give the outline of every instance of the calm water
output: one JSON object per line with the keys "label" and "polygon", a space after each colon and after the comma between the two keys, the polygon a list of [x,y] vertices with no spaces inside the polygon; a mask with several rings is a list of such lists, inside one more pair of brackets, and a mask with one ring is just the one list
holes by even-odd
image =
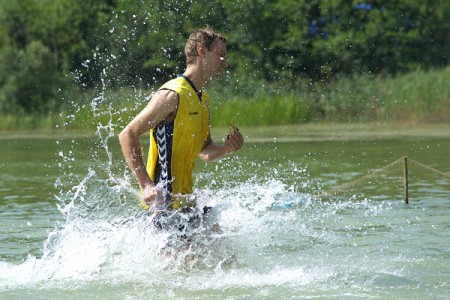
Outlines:
{"label": "calm water", "polygon": [[[410,163],[410,205],[403,204],[402,165],[397,164],[351,186],[319,199],[317,195],[353,181],[406,155],[430,167],[450,175],[450,138],[418,138],[353,141],[248,143],[239,154],[216,163],[198,164],[196,171],[196,196],[200,205],[208,205],[214,208],[202,225],[188,231],[189,242],[183,242],[176,231],[159,232],[152,226],[151,217],[138,207],[135,184],[126,170],[116,139],[109,137],[107,130],[98,137],[84,138],[0,139],[0,299],[73,299],[77,298],[146,299],[190,298],[201,299],[263,299],[286,298],[355,299],[447,299],[450,291],[450,182],[447,177]],[[221,231],[215,230],[217,222]]]}

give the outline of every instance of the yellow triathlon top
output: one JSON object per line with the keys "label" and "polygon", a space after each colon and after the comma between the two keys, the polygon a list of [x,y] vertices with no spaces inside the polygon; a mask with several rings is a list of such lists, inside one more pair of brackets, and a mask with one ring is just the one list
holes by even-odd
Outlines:
{"label": "yellow triathlon top", "polygon": [[150,144],[147,164],[146,168],[150,178],[167,192],[166,199],[167,206],[173,209],[193,205],[193,203],[188,203],[179,195],[187,195],[192,194],[193,188],[193,172],[195,165],[195,161],[201,151],[209,133],[210,127],[209,104],[209,98],[207,94],[199,92],[188,78],[182,75],[167,82],[159,90],[165,89],[175,91],[179,97],[179,101],[175,119],[169,123],[160,123],[150,131]]}

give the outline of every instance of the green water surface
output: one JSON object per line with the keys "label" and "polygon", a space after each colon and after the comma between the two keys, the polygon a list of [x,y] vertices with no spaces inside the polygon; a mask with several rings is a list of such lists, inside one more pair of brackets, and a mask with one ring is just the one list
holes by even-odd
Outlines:
{"label": "green water surface", "polygon": [[[151,292],[159,298],[177,298],[192,297],[204,299],[219,298],[271,298],[275,297],[364,298],[371,294],[374,298],[420,298],[429,295],[436,299],[443,299],[450,291],[450,181],[446,175],[450,173],[450,136],[415,135],[359,138],[349,133],[344,137],[320,139],[312,138],[286,141],[278,137],[259,139],[250,136],[244,148],[238,153],[215,163],[197,163],[196,172],[196,189],[225,190],[230,186],[231,199],[234,188],[238,197],[242,197],[242,184],[249,187],[248,194],[250,199],[256,193],[254,204],[271,192],[270,187],[261,195],[251,189],[256,181],[259,190],[275,181],[284,184],[286,192],[274,193],[272,207],[252,215],[263,224],[257,229],[251,227],[239,232],[244,238],[235,237],[230,244],[235,246],[242,255],[242,263],[224,275],[228,283],[217,286],[203,277],[220,276],[212,271],[195,271],[198,281],[194,279],[192,288],[173,288],[170,293],[161,285]],[[79,185],[91,168],[100,174],[106,168],[119,175],[127,172],[116,137],[107,141],[108,150],[97,137],[3,137],[0,142],[0,262],[19,265],[32,256],[38,259],[43,255],[43,244],[51,231],[64,226],[65,218],[58,209],[60,191]],[[95,297],[117,289],[112,298],[139,298],[147,295],[145,286],[124,281],[108,284],[94,280],[63,293],[62,286],[36,291],[36,298],[59,298],[62,294],[70,298],[82,295]],[[283,273],[277,275],[277,268],[292,266],[293,277],[303,276],[294,267],[307,269],[320,264],[324,259],[337,262],[325,279],[311,286],[293,287],[290,279],[272,284],[260,278],[255,292],[253,285],[244,281],[256,274],[284,277]],[[404,204],[404,165],[400,162],[389,168],[382,168],[406,156],[424,165],[409,162],[409,205]],[[404,255],[413,255],[405,266],[400,259],[385,265],[386,270],[373,277],[369,275],[381,261],[380,250],[388,258],[400,258]],[[31,292],[33,288],[21,288],[19,283],[16,287],[0,289],[6,298],[17,299]],[[321,202],[302,208],[296,201],[301,198]],[[190,275],[181,270],[175,275],[179,280]],[[251,259],[259,251],[263,259],[258,261]],[[376,262],[370,268],[365,259],[372,259]],[[283,257],[284,264],[275,263],[277,257]],[[296,228],[306,227],[300,237]],[[360,181],[358,179],[371,174],[377,174]],[[332,195],[323,196],[326,191],[333,191]],[[111,166],[108,158],[108,153],[113,157]],[[270,235],[263,235],[265,226]],[[239,283],[238,276],[243,276],[243,282]],[[308,260],[297,260],[304,255]],[[338,289],[347,288],[347,294]],[[198,285],[203,279],[206,286]],[[252,245],[243,244],[244,239]],[[349,286],[342,284],[348,280]]]}

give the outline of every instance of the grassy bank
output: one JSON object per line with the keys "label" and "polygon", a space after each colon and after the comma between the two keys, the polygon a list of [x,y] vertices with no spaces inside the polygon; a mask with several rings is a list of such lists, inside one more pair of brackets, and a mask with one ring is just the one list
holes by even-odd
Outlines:
{"label": "grassy bank", "polygon": [[319,83],[312,85],[305,84],[297,90],[287,87],[272,94],[256,91],[256,97],[232,97],[229,101],[224,100],[214,107],[212,114],[213,124],[222,126],[228,123],[235,123],[249,126],[274,125],[308,123],[314,121],[337,122],[393,122],[416,123],[445,123],[450,122],[450,68],[437,71],[419,71],[396,77],[387,78],[368,76],[345,78],[327,83]]}
{"label": "grassy bank", "polygon": [[[349,122],[354,123],[377,122],[391,122],[415,124],[424,123],[450,123],[450,67],[441,70],[419,71],[395,77],[362,76],[312,84],[302,82],[280,85],[255,82],[248,80],[228,80],[222,84],[212,85],[209,90],[214,103],[211,112],[213,127],[225,127],[231,123],[247,126],[262,126],[300,124],[315,122]],[[146,97],[151,94],[151,90],[129,89],[119,90],[106,90],[102,93],[93,91],[80,93],[68,93],[60,110],[46,115],[26,115],[28,116],[0,114],[0,130],[28,130],[32,129],[53,130],[63,129],[90,130],[96,129],[99,124],[113,124],[120,129],[147,104]]]}

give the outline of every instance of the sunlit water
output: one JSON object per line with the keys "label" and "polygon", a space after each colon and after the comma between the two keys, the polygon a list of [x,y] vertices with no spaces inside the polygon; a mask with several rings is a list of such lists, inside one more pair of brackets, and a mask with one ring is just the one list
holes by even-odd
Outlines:
{"label": "sunlit water", "polygon": [[447,150],[450,145],[449,139],[360,141],[334,142],[248,143],[240,153],[215,163],[199,164],[196,170],[196,194],[199,209],[205,205],[213,207],[213,211],[199,218],[201,225],[181,233],[177,230],[159,231],[153,226],[151,214],[139,209],[135,183],[127,172],[116,139],[107,133],[96,137],[72,139],[3,139],[1,148],[0,217],[0,299],[54,299],[69,298],[150,299],[183,298],[212,299],[334,298],[343,299],[425,299],[446,299],[450,291],[450,194],[448,179],[411,165],[410,205],[403,204],[402,164],[348,190],[324,197],[319,197],[326,191],[358,178],[407,154],[437,169],[448,170]]}

